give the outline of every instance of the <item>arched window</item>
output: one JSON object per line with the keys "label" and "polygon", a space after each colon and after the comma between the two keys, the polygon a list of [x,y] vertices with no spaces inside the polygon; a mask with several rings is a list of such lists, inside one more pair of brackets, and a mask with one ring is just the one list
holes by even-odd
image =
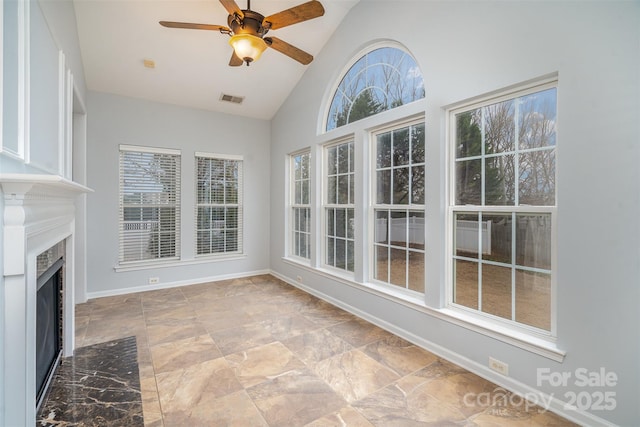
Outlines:
{"label": "arched window", "polygon": [[380,47],[367,53],[354,63],[344,75],[333,96],[330,107],[326,125],[326,132],[344,125],[411,102],[425,97],[425,93],[422,75],[416,61],[406,52],[396,47]]}

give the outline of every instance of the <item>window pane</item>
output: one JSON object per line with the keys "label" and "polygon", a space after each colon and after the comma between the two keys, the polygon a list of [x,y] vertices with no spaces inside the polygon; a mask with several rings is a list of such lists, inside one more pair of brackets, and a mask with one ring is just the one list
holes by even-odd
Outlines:
{"label": "window pane", "polygon": [[347,221],[347,236],[345,236],[349,239],[353,239],[354,237],[354,228],[355,224],[354,219],[354,209],[346,209]]}
{"label": "window pane", "polygon": [[423,293],[425,288],[425,284],[424,253],[421,252],[409,251],[409,268],[408,270],[409,274],[408,289]]}
{"label": "window pane", "polygon": [[403,129],[393,130],[393,166],[401,166],[409,164],[410,156],[409,128],[401,128]]}
{"label": "window pane", "polygon": [[505,152],[511,152],[515,150],[515,142],[514,99],[490,105],[484,108],[485,130],[485,154],[491,154]]}
{"label": "window pane", "polygon": [[541,214],[539,215],[516,215],[516,261],[517,265],[544,269],[551,269],[551,214]]}
{"label": "window pane", "polygon": [[294,170],[294,178],[295,180],[299,180],[301,179],[302,171],[301,172],[302,164],[301,166],[302,160],[302,156],[296,156],[293,158]]}
{"label": "window pane", "polygon": [[299,181],[294,184],[295,188],[295,192],[294,203],[297,204],[301,204],[302,202],[302,186],[303,182]]}
{"label": "window pane", "polygon": [[456,158],[461,158],[477,156],[481,155],[481,149],[482,137],[480,123],[480,110],[474,110],[455,115],[456,121]]}
{"label": "window pane", "polygon": [[409,212],[408,225],[409,247],[415,249],[419,249],[424,250],[425,244],[425,233],[424,212],[417,212],[413,211]]}
{"label": "window pane", "polygon": [[350,204],[354,204],[355,198],[355,192],[354,187],[355,183],[354,176],[355,175],[351,174],[349,176],[349,190],[348,203]]}
{"label": "window pane", "polygon": [[483,213],[482,218],[482,227],[483,259],[510,264],[512,263],[512,233],[513,223],[511,213],[505,214],[494,214],[490,215]]}
{"label": "window pane", "polygon": [[391,133],[389,132],[377,135],[377,149],[376,168],[386,168],[391,166]]}
{"label": "window pane", "polygon": [[399,168],[393,169],[393,204],[409,204],[409,170],[408,166],[403,168]]}
{"label": "window pane", "polygon": [[329,175],[333,175],[337,174],[337,147],[331,147],[327,149],[327,157],[328,173]]}
{"label": "window pane", "polygon": [[335,209],[327,209],[327,228],[326,232],[328,236],[334,236],[336,235],[335,224]]}
{"label": "window pane", "polygon": [[455,276],[453,301],[458,304],[471,308],[476,309],[478,308],[478,264],[475,262],[460,260],[454,260],[454,278]]}
{"label": "window pane", "polygon": [[511,306],[512,298],[511,293],[512,289],[511,268],[501,267],[482,263],[482,311],[491,314],[508,319],[512,319],[512,313]]}
{"label": "window pane", "polygon": [[546,330],[551,330],[551,276],[547,274],[516,270],[516,321],[522,323]]}
{"label": "window pane", "polygon": [[335,267],[342,269],[347,269],[346,260],[346,249],[345,240],[336,238],[335,243]]}
{"label": "window pane", "polygon": [[456,184],[456,205],[481,205],[481,159],[477,160],[460,161],[455,164],[456,172],[455,182]]}
{"label": "window pane", "polygon": [[336,215],[335,220],[336,233],[335,235],[342,238],[346,237],[346,209],[336,209],[335,211]]}
{"label": "window pane", "polygon": [[310,178],[310,153],[307,153],[300,156],[301,158],[301,174],[300,178],[305,180]]}
{"label": "window pane", "polygon": [[479,222],[477,213],[469,215],[465,214],[455,214],[454,221],[455,255],[473,258],[478,258],[478,251],[479,245],[478,241],[479,237]]}
{"label": "window pane", "polygon": [[376,210],[375,213],[376,222],[375,225],[375,243],[388,243],[387,239],[388,231],[388,211],[384,210]]}
{"label": "window pane", "polygon": [[528,95],[520,98],[519,115],[519,121],[520,125],[519,134],[519,143],[520,149],[555,146],[556,142],[556,88],[552,88],[547,90]]}
{"label": "window pane", "polygon": [[407,262],[406,258],[407,252],[400,249],[390,248],[390,283],[402,287],[406,287],[407,279],[406,281],[407,266]]}
{"label": "window pane", "polygon": [[338,199],[337,204],[349,204],[349,175],[339,175],[338,178]]}
{"label": "window pane", "polygon": [[544,206],[555,205],[555,151],[544,150],[520,154],[519,171],[520,171],[519,184],[519,201],[521,205],[533,205]]}
{"label": "window pane", "polygon": [[338,193],[337,177],[328,176],[327,195],[327,203],[330,204],[336,204],[337,202],[337,191]]}
{"label": "window pane", "polygon": [[375,279],[386,282],[388,282],[388,247],[375,245],[375,260],[374,275]]}
{"label": "window pane", "polygon": [[411,188],[412,198],[411,203],[416,204],[425,204],[425,170],[424,166],[415,166],[411,168],[412,175],[412,179]]}
{"label": "window pane", "polygon": [[413,164],[425,162],[425,127],[424,123],[419,124],[411,127],[411,152],[412,160],[411,160]]}
{"label": "window pane", "polygon": [[353,272],[354,270],[354,241],[348,239],[347,244],[347,262],[346,269],[349,271]]}
{"label": "window pane", "polygon": [[335,247],[334,249],[335,243],[335,239],[330,237],[328,237],[326,241],[327,254],[326,259],[326,264],[331,266],[335,266],[335,253],[334,255]]}
{"label": "window pane", "polygon": [[412,57],[400,49],[389,47],[384,47],[371,51],[358,60],[354,64],[344,75],[332,99],[327,120],[326,131],[330,130],[383,111],[397,107],[424,97],[425,93],[423,79],[418,66]]}
{"label": "window pane", "polygon": [[485,159],[485,205],[514,205],[515,201],[515,177],[514,162],[515,154],[490,157]]}
{"label": "window pane", "polygon": [[338,173],[343,174],[350,172],[349,161],[349,149],[348,144],[340,144],[338,147]]}
{"label": "window pane", "polygon": [[310,202],[310,183],[309,179],[301,182],[301,201],[299,201],[303,204],[309,204]]}
{"label": "window pane", "polygon": [[406,247],[407,245],[407,211],[391,211],[390,236],[391,244],[395,246]]}
{"label": "window pane", "polygon": [[391,169],[383,170],[377,172],[377,177],[376,181],[377,189],[377,198],[376,202],[379,204],[391,204]]}

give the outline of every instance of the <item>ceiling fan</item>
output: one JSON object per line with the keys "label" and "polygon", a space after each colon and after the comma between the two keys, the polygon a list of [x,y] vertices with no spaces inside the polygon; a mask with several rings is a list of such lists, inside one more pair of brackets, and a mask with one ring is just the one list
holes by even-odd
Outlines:
{"label": "ceiling fan", "polygon": [[250,9],[250,0],[247,0],[247,9],[241,10],[234,0],[219,0],[229,14],[227,21],[229,27],[220,25],[164,21],[158,22],[163,26],[171,28],[180,28],[218,31],[222,34],[231,36],[229,43],[234,49],[229,64],[231,66],[241,66],[244,62],[248,66],[251,62],[256,61],[268,46],[304,65],[308,64],[313,60],[313,56],[306,52],[276,37],[265,37],[268,31],[281,28],[325,15],[322,3],[316,0],[312,0],[266,17]]}

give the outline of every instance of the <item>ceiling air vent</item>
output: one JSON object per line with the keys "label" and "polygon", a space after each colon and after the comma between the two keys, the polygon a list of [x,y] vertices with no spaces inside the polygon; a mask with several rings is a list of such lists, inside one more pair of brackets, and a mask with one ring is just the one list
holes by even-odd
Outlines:
{"label": "ceiling air vent", "polygon": [[237,104],[241,104],[243,102],[244,98],[244,97],[235,96],[223,93],[222,95],[221,93],[220,99],[221,101],[233,103]]}

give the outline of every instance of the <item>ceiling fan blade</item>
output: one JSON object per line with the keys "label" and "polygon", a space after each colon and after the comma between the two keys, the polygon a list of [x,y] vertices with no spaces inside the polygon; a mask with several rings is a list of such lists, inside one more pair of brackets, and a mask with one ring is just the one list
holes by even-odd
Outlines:
{"label": "ceiling fan blade", "polygon": [[220,0],[220,2],[230,15],[232,15],[237,14],[241,19],[244,18],[244,14],[240,8],[234,0]]}
{"label": "ceiling fan blade", "polygon": [[226,32],[232,31],[227,27],[219,25],[209,24],[188,23],[182,22],[163,21],[159,21],[160,24],[165,27],[172,28],[194,29],[205,30],[219,31]]}
{"label": "ceiling fan blade", "polygon": [[302,50],[294,46],[275,37],[265,37],[264,39],[268,46],[293,59],[299,62],[304,65],[308,65],[313,60],[313,56]]}
{"label": "ceiling fan blade", "polygon": [[244,61],[239,57],[237,55],[235,52],[236,51],[233,51],[229,62],[229,66],[239,66],[243,65]]}
{"label": "ceiling fan blade", "polygon": [[264,18],[262,25],[271,29],[277,29],[322,16],[325,12],[321,2],[314,0],[312,0],[307,2]]}

